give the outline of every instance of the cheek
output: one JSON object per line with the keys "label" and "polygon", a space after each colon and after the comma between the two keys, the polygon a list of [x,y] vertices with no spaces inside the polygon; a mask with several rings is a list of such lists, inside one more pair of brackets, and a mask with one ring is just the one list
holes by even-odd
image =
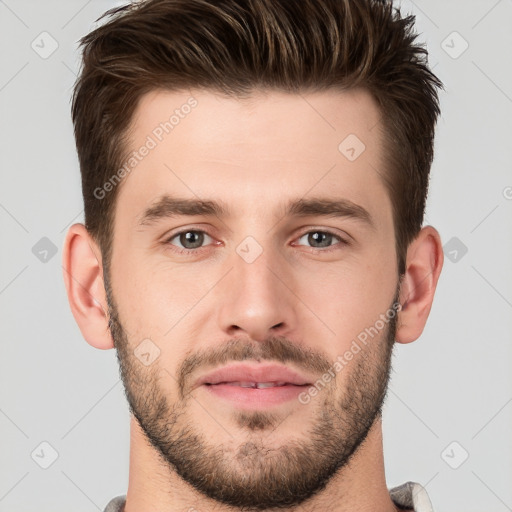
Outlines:
{"label": "cheek", "polygon": [[[301,278],[303,294],[306,303],[312,312],[316,314],[335,334],[331,333],[333,342],[337,347],[338,352],[342,350],[364,329],[375,324],[376,320],[389,309],[394,298],[397,284],[393,255],[386,255],[386,251],[380,251],[378,256],[363,258],[351,265],[333,267],[327,271],[306,274]],[[306,331],[309,326],[305,325]]]}
{"label": "cheek", "polygon": [[121,318],[132,339],[145,338],[160,340],[165,344],[167,339],[186,334],[182,330],[190,323],[186,321],[203,309],[207,302],[202,299],[215,284],[216,280],[213,269],[203,268],[200,273],[195,265],[172,265],[164,258],[160,260],[143,256],[132,250],[130,257],[118,258],[113,268],[112,283]]}
{"label": "cheek", "polygon": [[[168,393],[173,399],[177,399],[177,364],[185,358],[193,340],[190,331],[190,319],[200,304],[198,302],[204,293],[199,285],[200,279],[191,280],[177,269],[163,268],[153,264],[145,266],[143,261],[132,261],[125,257],[116,267],[116,283],[113,287],[121,321],[128,337],[130,356],[133,363],[143,373],[149,369],[157,369],[158,387]],[[141,352],[150,352],[152,362],[150,366],[141,366],[136,359]]]}

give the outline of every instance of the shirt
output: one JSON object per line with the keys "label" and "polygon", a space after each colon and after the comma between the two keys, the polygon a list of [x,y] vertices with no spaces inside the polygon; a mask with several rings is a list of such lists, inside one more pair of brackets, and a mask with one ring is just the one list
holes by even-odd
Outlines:
{"label": "shirt", "polygon": [[[407,510],[411,509],[415,512],[434,512],[426,490],[420,484],[413,482],[407,482],[399,486],[389,489],[390,496],[395,505],[402,509]],[[126,499],[126,495],[121,495],[112,499],[107,505],[104,512],[124,512],[124,507]]]}

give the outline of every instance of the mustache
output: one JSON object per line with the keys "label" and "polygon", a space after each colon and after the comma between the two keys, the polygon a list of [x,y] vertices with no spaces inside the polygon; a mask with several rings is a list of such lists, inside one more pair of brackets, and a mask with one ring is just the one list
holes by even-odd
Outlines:
{"label": "mustache", "polygon": [[251,340],[231,339],[223,343],[217,348],[208,348],[188,356],[179,366],[177,373],[177,378],[180,395],[182,399],[187,395],[191,380],[191,376],[200,368],[217,367],[225,365],[229,362],[237,362],[249,360],[260,362],[265,361],[276,361],[284,364],[290,362],[309,373],[314,373],[322,374],[327,372],[332,364],[328,358],[322,354],[302,346],[283,337],[271,336],[260,342],[255,342]]}

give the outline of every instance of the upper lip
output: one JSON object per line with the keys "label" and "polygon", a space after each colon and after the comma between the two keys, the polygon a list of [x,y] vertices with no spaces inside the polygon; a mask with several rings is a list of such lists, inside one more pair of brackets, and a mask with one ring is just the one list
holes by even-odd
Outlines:
{"label": "upper lip", "polygon": [[196,383],[196,387],[205,384],[217,384],[227,382],[254,382],[258,383],[279,382],[284,382],[296,385],[303,385],[310,384],[311,380],[295,371],[285,366],[276,364],[252,366],[247,364],[236,364],[222,367],[202,376]]}

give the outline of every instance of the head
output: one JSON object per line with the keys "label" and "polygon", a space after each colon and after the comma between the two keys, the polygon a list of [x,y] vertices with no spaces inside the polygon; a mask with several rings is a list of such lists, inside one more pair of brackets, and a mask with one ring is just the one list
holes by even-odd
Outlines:
{"label": "head", "polygon": [[[416,43],[412,17],[403,17],[390,3],[366,0],[256,1],[152,0],[109,11],[107,22],[83,39],[83,67],[75,88],[72,107],[85,208],[85,225],[70,228],[64,255],[65,277],[72,309],[86,339],[97,348],[116,347],[129,405],[142,430],[172,470],[202,494],[224,503],[261,509],[297,505],[320,491],[336,473],[346,467],[380,416],[388,382],[394,341],[409,342],[419,337],[428,316],[443,259],[439,235],[432,227],[422,227],[431,162],[440,83],[427,66],[425,49]],[[248,406],[212,393],[211,383],[200,383],[209,371],[237,361],[247,362],[254,369],[261,363],[279,363],[295,369],[307,384],[296,397],[271,405]]]}

